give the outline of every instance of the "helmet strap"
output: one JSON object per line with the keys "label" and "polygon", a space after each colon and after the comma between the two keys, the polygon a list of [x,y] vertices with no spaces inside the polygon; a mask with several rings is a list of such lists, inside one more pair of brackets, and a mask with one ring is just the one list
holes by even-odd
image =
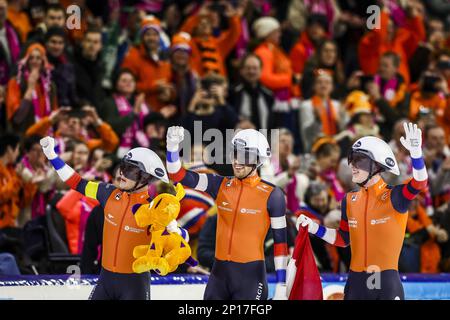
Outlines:
{"label": "helmet strap", "polygon": [[256,165],[251,166],[253,167],[251,171],[244,177],[242,178],[237,178],[240,180],[244,180],[248,177],[253,174],[253,172],[259,167]]}
{"label": "helmet strap", "polygon": [[382,171],[381,169],[375,170],[374,169],[374,162],[375,161],[371,160],[370,165],[369,173],[367,178],[362,182],[360,183],[356,183],[361,187],[365,187],[365,186],[373,177],[374,176]]}
{"label": "helmet strap", "polygon": [[130,193],[140,189],[148,184],[149,183],[140,183],[142,179],[141,173],[140,175],[139,173],[139,177],[137,181],[136,182],[134,187],[128,190],[121,190],[127,192],[129,192]]}

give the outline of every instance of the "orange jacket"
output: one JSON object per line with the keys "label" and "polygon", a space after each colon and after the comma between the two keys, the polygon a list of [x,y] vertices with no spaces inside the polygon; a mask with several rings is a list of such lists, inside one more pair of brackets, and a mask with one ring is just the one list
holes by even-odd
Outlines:
{"label": "orange jacket", "polygon": [[21,11],[17,11],[11,7],[8,7],[7,16],[8,21],[12,24],[17,31],[23,44],[24,43],[26,42],[28,33],[32,30],[32,28],[29,17],[28,16],[25,12]]}
{"label": "orange jacket", "polygon": [[[104,122],[96,128],[100,138],[86,139],[82,137],[79,137],[80,140],[84,141],[90,150],[95,150],[93,149],[99,148],[103,149],[108,152],[114,152],[119,144],[119,138],[110,125]],[[45,117],[27,129],[26,136],[38,135],[43,136],[47,135],[50,128],[51,128],[52,124],[49,117]],[[61,132],[56,132],[55,136],[57,137],[61,136]]]}
{"label": "orange jacket", "polygon": [[351,258],[350,270],[357,272],[369,272],[370,266],[376,266],[380,271],[389,270],[398,270],[398,262],[404,238],[408,217],[407,209],[409,202],[416,196],[409,190],[416,190],[417,194],[422,189],[426,187],[426,181],[420,182],[413,179],[408,184],[400,185],[394,187],[388,186],[381,178],[377,183],[367,189],[363,188],[354,192],[349,192],[346,196],[346,211],[350,236]]}
{"label": "orange jacket", "polygon": [[316,95],[311,98],[313,107],[318,114],[320,118],[322,126],[322,132],[327,136],[332,136],[338,133],[339,122],[338,124],[339,115],[338,115],[331,99],[328,99],[328,101],[324,102],[323,99]]}
{"label": "orange jacket", "polygon": [[58,171],[64,171],[68,177],[70,172],[74,173],[64,182],[72,189],[75,190],[85,196],[98,201],[104,210],[104,222],[102,249],[102,267],[111,272],[128,274],[133,273],[132,266],[134,261],[133,252],[134,247],[138,245],[148,244],[151,239],[151,234],[148,228],[142,228],[137,225],[132,209],[135,204],[145,204],[150,202],[150,198],[147,191],[136,193],[128,193],[116,188],[114,185],[101,182],[89,181],[82,179],[78,173],[74,172],[59,158],[51,162]]}
{"label": "orange jacket", "polygon": [[[7,85],[6,102],[6,107],[7,119],[10,121],[19,108],[23,97],[20,88],[19,84],[14,76],[9,81]],[[37,93],[39,100],[39,105],[41,114],[44,114],[45,110],[45,96],[40,80],[36,85],[35,89]],[[51,95],[50,99],[51,109],[54,110],[57,108],[57,102],[56,95]]]}
{"label": "orange jacket", "polygon": [[292,66],[292,70],[296,73],[302,73],[306,62],[315,52],[315,48],[313,44],[309,38],[306,32],[302,32],[302,33],[298,40],[291,50],[289,55]]}
{"label": "orange jacket", "polygon": [[11,227],[17,227],[17,218],[21,208],[28,206],[31,202],[37,189],[35,185],[31,183],[24,183],[22,179],[17,174],[13,166],[4,166],[0,161],[0,228]]}
{"label": "orange jacket", "polygon": [[78,250],[79,246],[80,226],[80,218],[82,207],[81,200],[86,201],[90,207],[96,207],[99,203],[98,201],[88,198],[84,196],[80,193],[74,190],[69,190],[57,204],[57,209],[65,219],[67,238],[68,239],[70,252],[73,254],[79,254]]}
{"label": "orange jacket", "polygon": [[137,81],[137,90],[140,92],[144,92],[146,96],[146,103],[150,106],[153,111],[158,111],[165,105],[158,100],[158,84],[161,82],[166,83],[170,83],[171,77],[171,68],[169,62],[160,60],[156,61],[148,57],[146,50],[142,43],[140,46],[132,47],[127,54],[122,64],[122,68],[130,69],[136,77]]}
{"label": "orange jacket", "polygon": [[420,110],[420,107],[423,106],[434,111],[436,115],[436,120],[439,125],[445,127],[446,123],[445,118],[445,111],[447,106],[447,102],[445,98],[441,97],[438,93],[428,98],[424,98],[420,91],[416,91],[411,94],[411,97],[409,107],[409,119],[412,121],[416,121],[418,115]]}
{"label": "orange jacket", "polygon": [[[439,273],[439,264],[441,257],[440,249],[438,245],[434,239],[430,238],[423,244],[420,249],[421,253],[421,273]],[[408,232],[414,233],[422,229],[427,227],[432,224],[431,220],[428,216],[425,209],[422,206],[418,205],[415,209],[417,216],[418,217],[414,218],[410,215],[408,218],[407,227]]]}
{"label": "orange jacket", "polygon": [[[226,77],[225,60],[226,58],[234,47],[239,39],[241,32],[240,20],[238,16],[234,16],[229,19],[229,29],[225,31],[222,31],[220,37],[209,36],[206,40],[199,37],[194,37],[191,42],[192,51],[191,58],[192,67],[201,77],[211,71],[214,71]],[[198,15],[189,17],[183,25],[181,31],[193,34],[194,29],[200,19]]]}
{"label": "orange jacket", "polygon": [[[269,214],[267,210],[267,203],[273,187],[265,183],[259,177],[255,176],[242,181],[236,178],[229,179],[227,178],[223,179],[216,200],[218,207],[218,217],[215,254],[217,259],[224,261],[232,261],[242,263],[260,260],[264,260],[264,240],[269,228],[271,224]],[[241,202],[240,199],[247,199]],[[246,211],[252,210],[243,215]]]}
{"label": "orange jacket", "polygon": [[426,33],[422,17],[416,17],[408,20],[406,26],[397,29],[393,41],[389,41],[387,32],[389,19],[389,15],[385,12],[381,12],[381,24],[380,29],[376,28],[369,32],[361,38],[358,49],[359,62],[361,67],[365,74],[375,74],[378,69],[380,59],[383,54],[389,51],[393,51],[399,55],[400,59],[399,73],[404,77],[405,83],[409,85],[410,79],[408,61],[416,49],[420,41],[424,41],[426,37]]}
{"label": "orange jacket", "polygon": [[267,41],[260,44],[255,50],[255,54],[262,60],[263,64],[261,79],[261,83],[268,88],[272,90],[287,89],[285,88],[291,89],[292,83],[292,78],[293,74],[292,69],[291,62],[282,49]]}

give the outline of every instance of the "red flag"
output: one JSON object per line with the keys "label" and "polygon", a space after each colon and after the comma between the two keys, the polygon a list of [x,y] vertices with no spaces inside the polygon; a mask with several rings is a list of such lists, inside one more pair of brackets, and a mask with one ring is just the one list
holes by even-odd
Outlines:
{"label": "red flag", "polygon": [[294,250],[292,258],[289,263],[287,271],[287,287],[289,300],[323,300],[323,294],[320,276],[314,257],[307,229],[300,226],[299,232],[297,236]]}

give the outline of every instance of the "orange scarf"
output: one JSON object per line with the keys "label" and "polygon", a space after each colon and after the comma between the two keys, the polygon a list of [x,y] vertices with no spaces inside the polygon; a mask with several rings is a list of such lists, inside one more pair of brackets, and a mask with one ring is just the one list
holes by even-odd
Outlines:
{"label": "orange scarf", "polygon": [[325,135],[331,136],[337,134],[337,117],[335,109],[331,99],[327,99],[327,101],[323,101],[319,96],[313,96],[311,100],[312,100],[312,104],[314,108],[319,114],[322,126],[322,130]]}

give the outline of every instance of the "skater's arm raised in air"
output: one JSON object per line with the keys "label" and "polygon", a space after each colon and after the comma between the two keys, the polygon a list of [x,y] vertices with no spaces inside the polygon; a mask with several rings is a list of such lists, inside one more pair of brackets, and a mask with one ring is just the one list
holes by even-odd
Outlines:
{"label": "skater's arm raised in air", "polygon": [[301,224],[304,227],[308,226],[308,231],[313,234],[327,242],[333,245],[340,247],[347,247],[349,244],[349,229],[347,215],[346,211],[347,209],[347,194],[343,199],[341,203],[341,219],[340,224],[338,229],[329,228],[318,224],[308,217],[302,214],[297,220],[297,230]]}
{"label": "skater's arm raised in air", "polygon": [[99,201],[102,207],[104,207],[108,198],[116,188],[113,185],[101,182],[89,181],[85,180],[59,157],[54,150],[55,146],[55,140],[51,137],[47,136],[40,141],[41,146],[45,155],[55,169],[60,178],[72,189],[75,190],[88,197]]}
{"label": "skater's arm raised in air", "polygon": [[427,187],[428,179],[428,174],[425,165],[422,153],[422,133],[416,124],[404,122],[405,137],[400,137],[400,141],[405,148],[409,151],[412,160],[413,174],[413,178],[408,183],[395,186],[392,191],[391,198],[393,207],[400,213],[406,213],[410,203],[419,193]]}
{"label": "skater's arm raised in air", "polygon": [[215,174],[211,174],[199,173],[185,169],[182,165],[179,154],[179,144],[184,140],[184,128],[182,127],[173,126],[168,129],[167,136],[167,151],[166,164],[169,176],[170,179],[175,182],[179,182],[183,185],[201,191],[208,193],[211,197],[216,198],[220,186],[223,180],[223,177]]}

